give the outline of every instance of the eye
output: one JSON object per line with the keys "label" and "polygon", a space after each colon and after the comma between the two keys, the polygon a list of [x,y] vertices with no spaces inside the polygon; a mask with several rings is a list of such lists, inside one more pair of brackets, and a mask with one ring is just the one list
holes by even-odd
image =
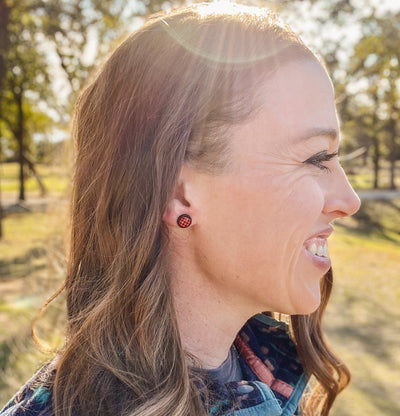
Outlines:
{"label": "eye", "polygon": [[327,151],[323,151],[311,157],[303,162],[303,164],[307,164],[311,165],[316,166],[320,169],[329,171],[329,168],[323,163],[330,161],[330,160],[338,155],[338,152],[331,153],[327,153]]}

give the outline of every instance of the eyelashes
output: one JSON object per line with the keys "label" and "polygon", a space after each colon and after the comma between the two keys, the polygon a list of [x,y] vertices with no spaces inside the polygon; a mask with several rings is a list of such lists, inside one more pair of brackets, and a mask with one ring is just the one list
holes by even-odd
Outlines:
{"label": "eyelashes", "polygon": [[308,159],[303,162],[303,164],[306,164],[315,166],[322,170],[330,171],[328,170],[330,170],[324,163],[329,161],[333,158],[337,156],[338,156],[338,152],[331,153],[327,153],[327,151],[324,151],[314,155]]}

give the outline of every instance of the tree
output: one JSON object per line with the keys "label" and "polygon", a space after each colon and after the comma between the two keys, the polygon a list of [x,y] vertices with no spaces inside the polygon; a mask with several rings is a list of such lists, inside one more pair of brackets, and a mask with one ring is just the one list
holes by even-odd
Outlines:
{"label": "tree", "polygon": [[[42,60],[52,61],[51,65],[45,65],[41,77],[47,75],[47,83],[64,77],[70,89],[70,100],[52,100],[51,107],[57,111],[62,124],[66,127],[69,121],[69,113],[77,92],[88,78],[93,66],[97,64],[100,57],[107,53],[114,41],[122,35],[127,29],[129,20],[152,11],[159,11],[165,2],[158,0],[152,0],[145,4],[118,0],[90,0],[83,2],[76,0],[8,0],[7,17],[3,27],[7,42],[4,48],[4,57],[11,53],[16,57],[15,49],[26,47],[18,44],[28,40],[36,51],[36,59],[40,56]],[[51,93],[48,88],[45,95],[41,92],[41,100],[48,102]],[[41,68],[37,66],[29,71],[29,76],[33,76],[32,81],[38,81],[34,71]],[[17,75],[12,73],[14,66],[11,62],[8,66],[11,77]],[[26,69],[30,68],[30,62],[26,60]],[[43,84],[44,80],[38,82]]]}
{"label": "tree", "polygon": [[[350,70],[358,79],[364,81],[358,91],[359,99],[364,98],[364,109],[372,119],[372,124],[370,130],[370,138],[373,150],[372,157],[374,168],[374,189],[379,187],[380,159],[384,156],[390,161],[391,181],[390,187],[395,189],[395,163],[399,156],[400,150],[398,141],[399,135],[398,123],[399,99],[399,92],[400,70],[398,52],[400,48],[400,14],[388,14],[382,18],[377,18],[374,13],[362,20],[364,36],[356,46],[352,58]],[[367,102],[371,104],[367,107],[365,106]]]}
{"label": "tree", "polygon": [[[37,23],[36,28],[37,35],[46,41],[59,60],[60,68],[64,73],[71,88],[71,96],[69,102],[60,110],[69,113],[71,109],[71,104],[75,99],[78,92],[89,77],[94,66],[98,64],[100,59],[106,55],[114,45],[115,41],[125,34],[131,21],[153,12],[160,11],[164,5],[169,3],[162,0],[151,0],[143,2],[120,0],[88,0],[84,2],[77,0],[22,0],[28,3],[25,8],[27,12],[35,14]],[[180,0],[174,1],[178,4]]]}
{"label": "tree", "polygon": [[[31,93],[38,92],[32,83],[37,80],[42,87],[44,82],[52,77],[48,71],[47,76],[39,82],[34,69],[39,70],[38,66],[32,68],[31,63],[38,62],[39,56],[47,58],[58,57],[61,71],[65,74],[70,87],[70,99],[61,102],[53,101],[51,106],[58,111],[61,124],[68,125],[71,103],[87,78],[91,69],[96,62],[95,58],[106,53],[112,42],[120,36],[128,25],[129,20],[161,9],[163,5],[168,3],[161,0],[151,0],[147,2],[139,2],[119,0],[88,0],[84,2],[77,0],[0,0],[0,100],[2,109],[12,101],[16,111],[12,117],[0,112],[0,125],[5,137],[9,136],[4,130],[13,131],[12,135],[18,144],[21,182],[20,198],[24,198],[23,180],[24,174],[23,163],[30,159],[29,167],[34,170],[34,161],[25,153],[28,148],[25,142],[26,126],[37,123],[27,123],[27,119],[39,121],[40,110],[45,117],[45,112],[38,104],[49,100],[49,89],[44,96],[42,91],[33,100]],[[15,60],[24,56],[14,52],[19,49],[18,39],[21,34],[29,38],[36,51],[33,61],[26,60],[18,65],[7,63],[8,55],[13,53]],[[8,70],[8,94],[5,93],[4,80]],[[22,72],[18,73],[13,72],[13,68],[20,68]],[[0,238],[1,234],[1,199],[0,201]],[[21,73],[25,78],[21,85]],[[32,81],[28,88],[26,84]],[[28,19],[30,24],[26,25]]]}
{"label": "tree", "polygon": [[[7,59],[8,70],[3,81],[3,95],[0,104],[2,130],[9,133],[8,137],[14,139],[18,156],[20,189],[19,194],[19,200],[25,200],[25,191],[24,182],[26,164],[31,158],[29,157],[32,138],[34,133],[48,130],[54,123],[52,119],[39,109],[39,103],[45,96],[48,100],[51,96],[50,83],[47,70],[47,65],[44,55],[39,53],[34,40],[31,29],[34,24],[30,15],[24,14],[16,16],[17,9],[12,9],[10,18],[9,29],[11,33],[9,40],[9,49]],[[27,164],[32,171],[36,173],[33,162]],[[39,182],[43,192],[44,190],[39,177]]]}
{"label": "tree", "polygon": [[[397,118],[399,106],[399,84],[400,14],[393,12],[379,13],[381,9],[375,9],[373,0],[365,0],[357,4],[350,0],[283,0],[279,2],[285,17],[297,31],[302,32],[307,43],[322,53],[333,79],[337,95],[337,106],[343,125],[344,137],[352,137],[350,145],[367,148],[373,161],[374,177],[374,188],[380,187],[380,172],[382,158],[388,159],[391,167],[391,187],[395,187],[395,165],[399,152],[399,123]],[[315,22],[313,25],[304,26],[304,20]]]}

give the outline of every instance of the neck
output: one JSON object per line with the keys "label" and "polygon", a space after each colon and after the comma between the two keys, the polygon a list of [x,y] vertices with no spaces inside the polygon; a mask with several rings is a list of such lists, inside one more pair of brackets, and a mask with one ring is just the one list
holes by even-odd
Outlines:
{"label": "neck", "polygon": [[250,316],[240,313],[238,308],[233,306],[219,290],[199,273],[191,272],[185,273],[183,269],[175,272],[171,278],[172,291],[180,335],[184,350],[195,358],[195,362],[190,365],[206,369],[216,368],[222,364],[228,356],[230,348],[238,332]]}

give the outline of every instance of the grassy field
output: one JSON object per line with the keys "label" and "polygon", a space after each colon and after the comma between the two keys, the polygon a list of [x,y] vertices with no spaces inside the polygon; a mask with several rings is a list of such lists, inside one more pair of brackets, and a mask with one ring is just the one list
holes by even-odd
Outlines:
{"label": "grassy field", "polygon": [[[15,213],[7,215],[3,222],[3,229],[4,237],[0,242],[0,396],[0,408],[23,381],[30,377],[40,364],[51,356],[40,352],[31,339],[31,322],[37,310],[61,283],[64,273],[64,242],[63,227],[66,223],[66,213],[65,208],[55,208],[45,212]],[[55,345],[60,345],[62,338],[63,326],[62,299],[52,305],[41,321],[38,330],[48,344]]]}
{"label": "grassy field", "polygon": [[[330,343],[352,369],[353,377],[351,386],[338,398],[332,416],[398,416],[400,412],[400,356],[399,352],[400,310],[400,198],[390,201],[365,201],[359,213],[353,218],[337,221],[336,230],[330,239],[329,250],[334,263],[335,288],[325,319],[325,327]],[[61,284],[64,267],[65,227],[67,220],[65,205],[55,205],[43,212],[9,213],[4,220],[4,238],[0,244],[0,407],[39,366],[51,356],[39,352],[31,341],[30,332],[31,321],[37,309]],[[61,296],[49,309],[40,321],[39,334],[46,343],[57,346],[62,342],[63,324],[63,300]],[[48,180],[59,180],[56,195],[68,188],[68,180],[60,168],[54,167],[47,170]],[[8,173],[10,190],[12,181],[16,170]],[[32,189],[30,195],[35,196],[39,189]]]}
{"label": "grassy field", "polygon": [[336,226],[336,231],[330,240],[330,251],[333,261],[336,284],[333,295],[325,320],[325,327],[330,341],[340,355],[350,367],[353,377],[350,387],[338,397],[333,416],[373,416],[377,415],[394,416],[400,414],[400,357],[399,353],[400,337],[400,199],[382,202],[366,201],[355,220],[349,219]]}
{"label": "grassy field", "polygon": [[[52,196],[64,196],[68,190],[70,185],[70,179],[68,174],[66,173],[65,164],[61,163],[60,164],[48,165],[37,165],[37,170],[49,195]],[[18,164],[15,163],[0,164],[0,176],[1,180],[0,185],[1,193],[8,198],[17,198],[19,189],[18,172]],[[40,188],[34,176],[28,175],[25,181],[25,188],[28,198],[31,197],[40,196]]]}

